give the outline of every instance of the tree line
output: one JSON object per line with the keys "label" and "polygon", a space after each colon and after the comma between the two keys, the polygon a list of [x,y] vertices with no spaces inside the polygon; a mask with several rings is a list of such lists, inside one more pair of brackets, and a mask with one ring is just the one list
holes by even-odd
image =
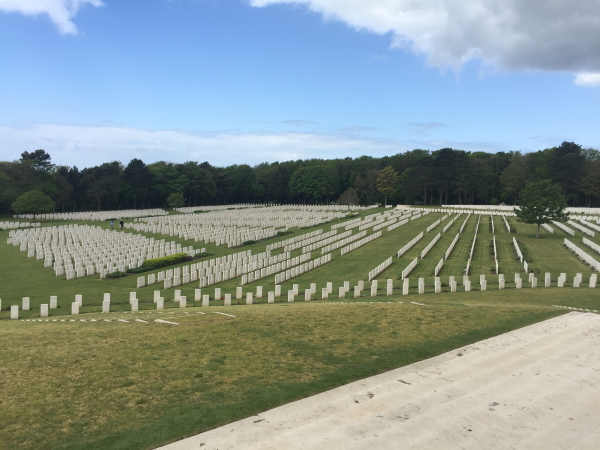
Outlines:
{"label": "tree line", "polygon": [[259,164],[253,167],[244,164],[216,167],[207,162],[189,161],[181,164],[163,161],[147,164],[139,159],[132,159],[127,165],[114,161],[82,169],[73,166],[53,165],[49,154],[43,150],[22,153],[20,160],[0,163],[0,208],[10,214],[14,201],[26,192],[37,191],[52,199],[54,211],[102,210],[244,203],[332,203],[351,204],[396,203],[422,205],[461,204],[519,204],[519,194],[528,183],[547,179],[558,185],[570,206],[600,206],[600,151],[564,141],[560,146],[529,153],[511,152],[470,152],[448,148],[432,151],[417,149],[403,153],[379,158],[364,156],[357,158],[300,160]]}

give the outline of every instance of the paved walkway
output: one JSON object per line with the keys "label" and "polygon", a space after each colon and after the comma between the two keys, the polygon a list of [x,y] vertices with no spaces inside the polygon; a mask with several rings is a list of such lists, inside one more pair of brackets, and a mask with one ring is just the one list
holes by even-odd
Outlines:
{"label": "paved walkway", "polygon": [[251,449],[255,450],[322,449],[378,449],[600,449],[600,314],[572,313],[511,332],[420,362],[352,383],[162,447],[163,450],[206,450]]}

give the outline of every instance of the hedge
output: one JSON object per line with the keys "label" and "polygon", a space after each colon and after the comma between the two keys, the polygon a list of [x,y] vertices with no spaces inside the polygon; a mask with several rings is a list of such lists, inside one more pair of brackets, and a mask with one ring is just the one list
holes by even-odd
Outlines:
{"label": "hedge", "polygon": [[144,261],[143,266],[152,267],[153,269],[175,264],[185,261],[189,256],[185,253],[176,253],[176,254],[159,258],[148,259]]}

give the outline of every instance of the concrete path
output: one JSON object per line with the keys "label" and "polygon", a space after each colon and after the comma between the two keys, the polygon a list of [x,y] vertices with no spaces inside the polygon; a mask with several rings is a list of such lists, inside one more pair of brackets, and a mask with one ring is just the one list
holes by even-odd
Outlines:
{"label": "concrete path", "polygon": [[378,449],[600,449],[600,315],[575,312],[502,335],[420,362],[352,383],[162,447],[163,450],[203,450],[254,449],[259,450],[318,449]]}

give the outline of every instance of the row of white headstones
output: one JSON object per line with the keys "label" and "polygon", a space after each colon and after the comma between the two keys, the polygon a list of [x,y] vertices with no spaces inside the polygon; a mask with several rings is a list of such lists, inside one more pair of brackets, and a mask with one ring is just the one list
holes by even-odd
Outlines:
{"label": "row of white headstones", "polygon": [[184,239],[208,244],[225,245],[231,248],[241,245],[247,241],[255,241],[273,237],[280,231],[284,231],[293,227],[308,227],[333,220],[344,218],[349,211],[314,209],[287,207],[271,207],[259,209],[232,211],[227,210],[194,215],[186,214],[140,219],[134,223],[128,223],[126,227],[139,231],[177,236]]}
{"label": "row of white headstones", "polygon": [[183,252],[192,256],[201,251],[190,247],[183,247],[175,242],[167,242],[144,236],[104,229],[98,226],[80,225],[64,225],[22,230],[10,230],[7,244],[19,247],[20,251],[27,252],[27,256],[43,260],[45,267],[53,266],[56,276],[67,274],[67,279],[100,273],[101,277],[116,270],[124,271],[141,266],[146,259],[157,258]]}
{"label": "row of white headstones", "polygon": [[[209,294],[203,294],[201,289],[195,289],[194,296],[194,302],[200,302],[203,307],[210,306],[210,301],[223,300],[223,306],[231,306],[232,293],[223,293],[221,288],[215,288],[213,297]],[[255,292],[246,290],[245,297],[247,306],[253,304],[254,298],[262,298],[264,294],[263,286],[256,286]],[[41,304],[40,309],[40,317],[48,317],[49,309],[57,308],[57,296],[51,296],[49,304]],[[275,285],[274,291],[267,291],[267,303],[274,303],[282,294],[282,285]],[[303,291],[304,301],[311,301],[317,294],[317,283],[310,283],[310,287]],[[76,316],[83,305],[83,295],[76,295],[75,300],[71,305],[71,314]],[[333,293],[333,282],[327,282],[325,287],[321,288],[320,300],[327,300]],[[360,298],[365,288],[365,281],[360,279],[353,288],[353,298]],[[344,299],[351,290],[349,281],[345,281],[338,289],[338,299]],[[181,295],[181,290],[175,290],[173,301],[178,302],[181,309],[187,307],[187,297]],[[154,291],[153,301],[156,305],[156,309],[163,310],[165,298],[161,296],[161,291]],[[293,284],[293,288],[287,292],[287,302],[294,302],[300,291],[299,284]],[[105,292],[102,303],[102,313],[110,313],[111,299],[111,294]],[[129,300],[131,311],[139,311],[139,300],[136,292],[131,292]],[[455,276],[449,276],[447,285],[452,293],[457,292],[458,284]],[[434,277],[434,293],[438,294],[443,291],[443,287],[441,277]],[[472,282],[466,274],[462,279],[462,285],[465,292],[472,291]],[[488,287],[488,281],[485,275],[479,275],[479,291],[486,291]],[[378,294],[379,286],[378,280],[372,280],[370,287],[370,295],[375,298]],[[410,278],[404,278],[402,285],[402,295],[410,295]],[[514,284],[516,289],[523,289],[523,280],[520,273],[514,273]],[[560,273],[555,286],[561,288],[565,287],[567,279],[566,273]],[[394,296],[394,285],[392,279],[387,279],[386,288],[386,296]],[[577,288],[581,287],[583,282],[583,275],[579,273],[573,278],[572,287]],[[538,279],[531,272],[528,276],[528,282],[531,288],[538,288]],[[424,278],[418,278],[417,294],[424,294],[426,286]],[[11,319],[19,319],[19,305],[12,305],[10,309],[11,313]],[[597,279],[597,274],[590,275],[587,287],[596,289]],[[506,283],[504,275],[500,274],[497,279],[498,289],[506,289]],[[544,282],[544,287],[548,288],[552,287],[552,278],[550,273],[545,273]],[[244,293],[243,287],[237,286],[234,299],[239,300],[243,299]],[[22,310],[26,311],[30,310],[30,298],[25,296],[22,300]]]}
{"label": "row of white headstones", "polygon": [[[192,282],[199,281],[199,287],[204,288],[236,277],[241,276],[241,285],[253,282],[271,275],[275,275],[275,285],[308,272],[331,260],[331,255],[327,252],[345,245],[340,251],[343,255],[381,236],[382,232],[378,231],[357,241],[355,240],[366,233],[366,228],[391,224],[396,224],[399,218],[410,217],[412,213],[400,210],[392,211],[365,216],[365,220],[353,220],[345,223],[346,232],[338,234],[337,228],[327,233],[318,230],[268,245],[266,252],[253,256],[251,260],[242,260],[239,253],[234,254],[231,262],[220,264],[213,270],[207,271],[205,266],[201,267],[197,264],[182,267],[183,273],[178,269],[162,271],[137,278],[136,287],[139,288],[159,282],[163,282],[163,288],[168,289]],[[310,261],[310,250],[321,248],[322,256]],[[282,260],[281,255],[271,256],[271,250],[283,247],[286,256]],[[293,258],[289,257],[289,251],[298,248],[302,249],[301,255]],[[364,228],[359,234],[352,236],[347,236],[355,227]],[[421,216],[420,212],[413,219]]]}

